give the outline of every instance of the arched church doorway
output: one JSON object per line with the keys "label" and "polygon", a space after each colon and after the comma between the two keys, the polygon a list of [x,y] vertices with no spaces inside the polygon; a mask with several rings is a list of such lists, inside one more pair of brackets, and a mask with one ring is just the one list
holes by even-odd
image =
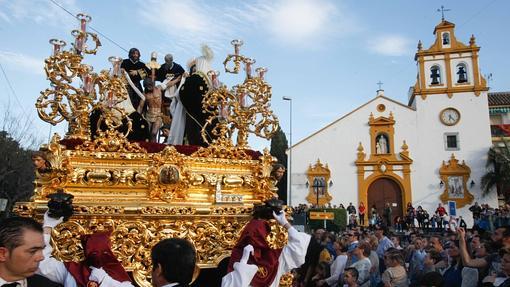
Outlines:
{"label": "arched church doorway", "polygon": [[367,192],[368,204],[367,210],[370,211],[373,205],[377,208],[377,212],[382,216],[385,205],[389,203],[392,209],[392,224],[393,226],[394,219],[398,216],[403,216],[402,197],[402,191],[398,183],[393,180],[389,178],[381,178],[374,181],[369,187]]}

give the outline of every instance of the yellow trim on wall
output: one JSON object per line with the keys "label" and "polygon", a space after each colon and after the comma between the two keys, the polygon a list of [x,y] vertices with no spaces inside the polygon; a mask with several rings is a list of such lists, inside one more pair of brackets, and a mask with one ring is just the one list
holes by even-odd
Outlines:
{"label": "yellow trim on wall", "polygon": [[[410,166],[413,161],[409,156],[408,146],[404,140],[400,152],[396,155],[394,147],[394,127],[395,121],[391,112],[389,117],[379,117],[374,119],[373,114],[369,115],[369,119],[371,142],[371,152],[367,160],[363,145],[360,142],[357,150],[357,160],[354,162],[357,167],[358,195],[358,201],[367,205],[368,194],[368,190],[371,184],[376,180],[382,178],[388,178],[394,180],[400,186],[402,193],[402,210],[405,215],[406,202],[412,202],[411,177],[411,171]],[[382,132],[386,133],[390,142],[390,148],[389,153],[383,154],[376,154],[375,144],[376,138]],[[402,176],[399,175],[395,172],[402,172]]]}
{"label": "yellow trim on wall", "polygon": [[[444,160],[439,170],[439,174],[444,187],[444,191],[440,196],[440,200],[444,203],[451,201],[455,201],[458,209],[468,204],[471,204],[475,197],[469,192],[467,182],[470,177],[471,170],[463,161],[459,165],[459,161],[455,157],[453,153],[450,159],[446,164]],[[461,177],[462,179],[463,197],[457,197],[451,196],[450,187],[449,181],[450,177]]]}
{"label": "yellow trim on wall", "polygon": [[323,177],[325,180],[325,191],[323,196],[319,197],[318,204],[320,206],[326,205],[327,203],[331,202],[332,198],[331,194],[329,192],[329,184],[331,173],[327,164],[325,166],[321,163],[319,158],[313,167],[310,163],[307,174],[309,185],[309,192],[306,198],[308,202],[314,205],[317,204],[317,195],[313,189],[313,183],[315,178],[319,177]]}

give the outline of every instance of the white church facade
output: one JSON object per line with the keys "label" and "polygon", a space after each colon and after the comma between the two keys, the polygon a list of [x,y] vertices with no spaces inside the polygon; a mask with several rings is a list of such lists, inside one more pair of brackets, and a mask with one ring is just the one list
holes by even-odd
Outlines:
{"label": "white church facade", "polygon": [[487,94],[488,88],[478,66],[479,49],[473,35],[467,45],[457,40],[454,33],[455,25],[443,19],[434,29],[436,39],[429,49],[424,49],[420,41],[415,58],[418,70],[417,81],[410,92],[409,103],[400,103],[388,97],[380,90],[375,98],[302,140],[291,147],[291,185],[288,194],[291,206],[301,203],[320,204],[348,204],[352,202],[356,207],[362,201],[369,211],[373,204],[381,212],[386,202],[392,206],[394,216],[404,214],[407,202],[411,202],[415,208],[420,205],[430,213],[434,212],[440,202],[445,206],[454,202],[457,208],[457,216],[463,216],[470,225],[472,218],[468,208],[476,201],[494,206],[498,205],[496,192],[486,195],[481,191],[480,179],[485,174],[487,153],[492,144]]}

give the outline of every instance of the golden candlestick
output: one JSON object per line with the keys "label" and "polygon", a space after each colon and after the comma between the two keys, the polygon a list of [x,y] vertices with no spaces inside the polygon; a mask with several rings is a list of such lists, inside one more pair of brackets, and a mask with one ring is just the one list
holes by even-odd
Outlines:
{"label": "golden candlestick", "polygon": [[[210,144],[217,146],[233,146],[232,136],[237,132],[236,148],[240,149],[244,149],[248,147],[248,134],[251,133],[263,138],[270,139],[276,131],[279,125],[278,119],[273,113],[270,108],[271,92],[271,86],[265,82],[264,75],[267,70],[266,68],[256,68],[257,74],[253,76],[251,72],[255,60],[249,58],[239,54],[239,49],[242,44],[241,40],[234,40],[231,42],[234,47],[234,53],[227,56],[224,62],[225,72],[237,74],[240,70],[241,63],[245,63],[246,77],[243,83],[238,85],[233,86],[229,91],[225,85],[213,86],[212,90],[208,92],[203,101],[202,106],[205,111],[211,115],[202,129],[202,135],[204,140],[208,141],[205,132],[208,126],[214,125],[212,134],[219,137]],[[210,71],[209,76],[215,80],[217,77],[217,72]],[[230,62],[233,62],[234,69],[228,67]]]}
{"label": "golden candlestick", "polygon": [[[111,75],[106,71],[102,71],[98,74],[92,72],[92,67],[83,63],[83,54],[95,54],[101,44],[96,34],[86,32],[86,23],[90,22],[91,16],[80,14],[76,16],[80,22],[80,30],[74,30],[70,33],[76,38],[72,49],[68,51],[61,51],[66,43],[61,40],[53,39],[49,41],[53,46],[53,54],[45,60],[45,70],[47,77],[51,83],[51,87],[42,92],[35,105],[41,119],[54,125],[65,120],[69,122],[69,129],[65,138],[89,140],[91,135],[89,115],[93,109],[99,109],[101,113],[98,126],[104,122],[109,129],[116,129],[122,125],[122,120],[128,117],[123,108],[117,105],[127,99],[127,93],[123,79],[119,71],[120,63],[122,59],[117,57],[109,57],[114,67]],[[87,49],[86,42],[90,36],[95,44],[94,49]],[[131,129],[131,122],[128,120],[128,134]],[[99,95],[99,101],[95,102]]]}

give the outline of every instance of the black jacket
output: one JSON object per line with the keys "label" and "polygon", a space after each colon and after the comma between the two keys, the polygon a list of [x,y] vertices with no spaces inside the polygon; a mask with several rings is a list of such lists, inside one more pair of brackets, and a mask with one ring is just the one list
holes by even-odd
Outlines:
{"label": "black jacket", "polygon": [[43,276],[36,274],[32,276],[27,278],[27,283],[28,287],[63,287],[63,285],[61,285],[50,280]]}

